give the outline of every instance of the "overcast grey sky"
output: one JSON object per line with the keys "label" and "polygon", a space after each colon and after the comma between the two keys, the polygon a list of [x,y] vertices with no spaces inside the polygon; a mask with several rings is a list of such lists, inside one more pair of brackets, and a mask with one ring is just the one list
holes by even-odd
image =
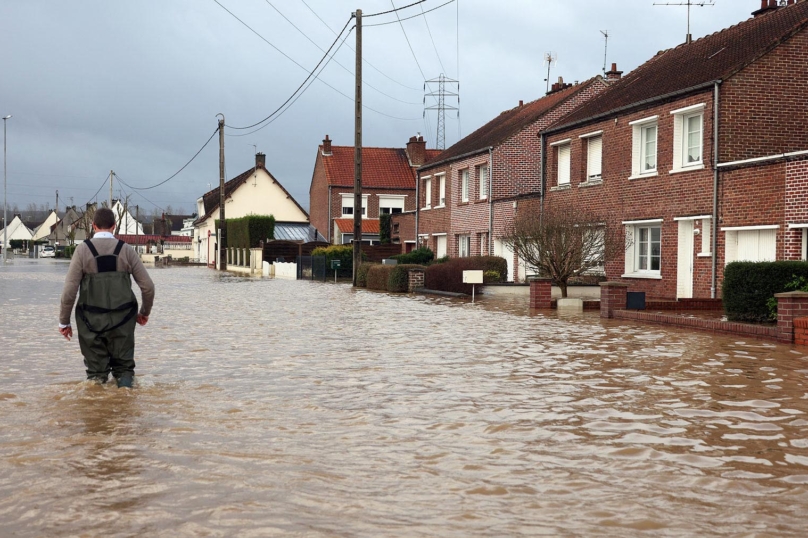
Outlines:
{"label": "overcast grey sky", "polygon": [[[282,52],[273,48],[212,0],[72,0],[6,0],[0,4],[0,116],[8,115],[8,202],[24,208],[29,202],[54,205],[57,188],[61,205],[87,203],[112,169],[131,186],[146,187],[164,180],[186,163],[216,129],[216,113],[224,113],[228,125],[245,126],[265,118],[295,91],[331,43],[357,7],[366,15],[392,9],[391,0],[217,0]],[[603,71],[605,29],[609,33],[607,63],[616,62],[619,70],[630,71],[658,52],[684,42],[687,7],[653,5],[677,0],[457,0],[424,16],[373,28],[367,25],[397,20],[394,14],[364,19],[364,146],[400,147],[418,131],[435,148],[436,113],[423,120],[424,79],[444,75],[460,80],[460,119],[447,112],[446,147],[522,100],[534,100],[545,93],[546,51],[558,54],[550,79],[585,80]],[[245,136],[226,136],[227,179],[253,166],[254,147],[267,154],[267,167],[305,208],[318,144],[327,132],[336,145],[353,145],[353,82],[355,34],[350,35],[320,78],[292,106],[268,127]],[[150,211],[155,205],[194,210],[196,199],[218,181],[218,143],[215,137],[198,158],[173,180],[160,187],[133,195],[131,201]],[[696,39],[744,20],[761,5],[759,0],[714,0],[714,7],[691,7],[691,32]],[[403,18],[440,6],[447,0],[430,0],[397,13]],[[394,0],[398,8],[415,0]],[[104,186],[98,196],[105,200],[109,188]],[[227,129],[227,135],[248,132]]]}

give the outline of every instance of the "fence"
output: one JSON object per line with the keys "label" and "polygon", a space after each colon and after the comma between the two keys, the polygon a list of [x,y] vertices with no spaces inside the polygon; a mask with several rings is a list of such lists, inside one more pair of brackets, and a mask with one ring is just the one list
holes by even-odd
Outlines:
{"label": "fence", "polygon": [[325,256],[299,256],[296,258],[297,266],[297,280],[310,280],[325,281],[327,277],[326,258]]}
{"label": "fence", "polygon": [[295,241],[277,240],[279,241],[271,241],[265,244],[263,248],[263,260],[272,263],[280,259],[283,261],[291,261],[300,256],[311,256],[312,251],[317,247],[328,246],[328,243],[322,242],[314,242],[302,243]]}
{"label": "fence", "polygon": [[402,246],[399,244],[386,244],[384,245],[376,245],[372,246],[366,245],[362,245],[361,249],[369,262],[380,263],[382,260],[398,254],[402,254]]}

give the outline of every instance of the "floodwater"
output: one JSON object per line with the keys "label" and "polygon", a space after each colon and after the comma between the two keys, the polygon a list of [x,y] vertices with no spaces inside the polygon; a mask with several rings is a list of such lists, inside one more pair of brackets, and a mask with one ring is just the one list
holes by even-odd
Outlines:
{"label": "floodwater", "polygon": [[0,533],[5,536],[397,536],[805,536],[808,532],[808,350],[597,318],[597,314],[528,313],[525,298],[480,298],[475,305],[463,300],[355,291],[348,285],[241,278],[201,268],[151,270],[158,292],[152,318],[137,334],[138,388],[131,390],[85,384],[77,340],[67,343],[57,333],[58,299],[67,265],[59,260],[15,260],[0,271]]}

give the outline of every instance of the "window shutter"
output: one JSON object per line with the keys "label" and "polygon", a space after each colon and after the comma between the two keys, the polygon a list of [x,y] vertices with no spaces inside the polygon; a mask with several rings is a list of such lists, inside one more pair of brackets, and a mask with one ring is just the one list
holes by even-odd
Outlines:
{"label": "window shutter", "polygon": [[635,125],[631,128],[633,129],[632,152],[632,176],[638,176],[641,171],[641,126]]}
{"label": "window shutter", "polygon": [[673,152],[673,170],[680,170],[683,166],[683,146],[685,138],[683,134],[684,126],[683,115],[679,114],[674,114],[674,121]]}
{"label": "window shutter", "polygon": [[734,231],[729,231],[725,233],[725,265],[738,260],[738,232]]}
{"label": "window shutter", "polygon": [[776,232],[775,228],[770,230],[759,230],[758,251],[758,261],[776,261]]}
{"label": "window shutter", "polygon": [[634,272],[635,249],[636,237],[635,239],[636,231],[633,226],[626,226],[626,241],[627,247],[625,253],[625,275]]}
{"label": "window shutter", "polygon": [[600,179],[602,172],[602,136],[588,138],[588,147],[587,164],[588,170],[587,179]]}
{"label": "window shutter", "polygon": [[558,146],[558,184],[561,185],[570,183],[570,145]]}
{"label": "window shutter", "polygon": [[711,253],[712,246],[711,241],[712,225],[711,218],[702,219],[702,226],[701,235],[702,239],[701,252],[703,254]]}

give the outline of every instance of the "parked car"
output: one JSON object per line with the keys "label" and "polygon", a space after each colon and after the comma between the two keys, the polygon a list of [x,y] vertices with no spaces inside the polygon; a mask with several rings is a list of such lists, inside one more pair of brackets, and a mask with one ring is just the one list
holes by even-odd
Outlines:
{"label": "parked car", "polygon": [[54,258],[55,256],[55,248],[52,246],[44,246],[40,254],[41,259],[42,258]]}

